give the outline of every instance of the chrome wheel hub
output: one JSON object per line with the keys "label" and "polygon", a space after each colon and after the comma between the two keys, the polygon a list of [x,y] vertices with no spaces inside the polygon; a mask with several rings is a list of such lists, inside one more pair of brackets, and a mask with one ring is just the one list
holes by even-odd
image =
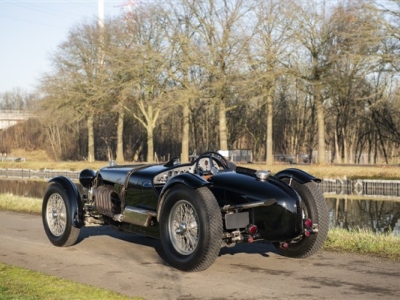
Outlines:
{"label": "chrome wheel hub", "polygon": [[186,223],[182,222],[181,222],[176,230],[175,229],[176,234],[178,234],[182,235],[186,233],[187,231],[187,227]]}

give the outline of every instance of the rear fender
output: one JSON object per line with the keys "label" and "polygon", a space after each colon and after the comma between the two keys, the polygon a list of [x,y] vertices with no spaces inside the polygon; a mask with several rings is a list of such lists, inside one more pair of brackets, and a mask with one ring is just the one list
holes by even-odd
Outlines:
{"label": "rear fender", "polygon": [[289,178],[289,179],[293,179],[301,184],[304,184],[308,182],[313,181],[318,183],[321,182],[321,179],[315,177],[310,174],[299,169],[293,168],[289,168],[276,173],[274,176],[280,179]]}
{"label": "rear fender", "polygon": [[157,206],[157,220],[159,220],[160,212],[160,208],[165,198],[165,196],[168,192],[170,190],[176,185],[178,184],[182,184],[190,188],[191,189],[197,189],[204,186],[208,186],[212,184],[200,176],[189,173],[185,173],[175,176],[169,180],[168,181],[163,188],[160,194]]}
{"label": "rear fender", "polygon": [[65,191],[67,195],[67,199],[70,211],[71,212],[70,217],[70,222],[74,227],[79,228],[83,226],[83,209],[81,200],[79,192],[77,186],[68,178],[62,176],[58,176],[51,179],[48,183],[54,183],[60,185]]}

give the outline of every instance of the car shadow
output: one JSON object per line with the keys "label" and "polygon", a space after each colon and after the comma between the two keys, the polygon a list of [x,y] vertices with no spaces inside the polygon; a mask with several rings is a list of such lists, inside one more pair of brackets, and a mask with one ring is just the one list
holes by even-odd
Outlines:
{"label": "car shadow", "polygon": [[80,233],[77,243],[81,242],[85,239],[96,236],[109,236],[123,241],[141,244],[141,245],[145,246],[154,247],[159,246],[156,244],[160,244],[159,240],[142,235],[128,232],[120,230],[110,225],[103,225],[105,226],[89,227],[82,227]]}
{"label": "car shadow", "polygon": [[256,241],[258,242],[248,243],[239,243],[232,247],[225,247],[221,248],[220,255],[220,256],[227,255],[235,255],[240,253],[253,254],[258,254],[264,257],[270,257],[269,253],[278,253],[276,249],[271,243],[264,241]]}
{"label": "car shadow", "polygon": [[82,227],[80,233],[78,241],[77,239],[77,244],[88,238],[96,236],[109,236],[123,241],[140,245],[148,247],[154,248],[158,255],[165,261],[166,259],[165,254],[162,247],[161,241],[155,238],[150,237],[136,233],[132,233],[120,230],[110,225],[103,225],[105,226],[87,227]]}
{"label": "car shadow", "polygon": [[[109,236],[123,241],[137,244],[148,247],[154,248],[158,255],[165,261],[166,257],[160,240],[139,234],[122,231],[109,225],[93,227],[82,227],[77,243],[81,242],[85,239],[95,236]],[[257,254],[266,257],[270,257],[269,253],[278,253],[275,247],[271,244],[265,241],[259,241],[251,243],[239,243],[232,247],[222,247],[218,256],[235,255],[242,253],[251,254]]]}

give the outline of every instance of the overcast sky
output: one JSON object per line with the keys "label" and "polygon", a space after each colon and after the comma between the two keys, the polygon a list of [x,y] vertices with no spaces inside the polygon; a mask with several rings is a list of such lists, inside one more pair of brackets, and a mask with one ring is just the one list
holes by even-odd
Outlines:
{"label": "overcast sky", "polygon": [[[64,41],[70,28],[86,20],[95,20],[98,16],[98,0],[70,0],[66,1],[58,0],[0,0],[0,93],[11,91],[16,87],[28,92],[34,90],[42,73],[50,70],[49,54],[54,52],[59,44]],[[121,14],[126,0],[104,0],[104,12],[106,17]]]}

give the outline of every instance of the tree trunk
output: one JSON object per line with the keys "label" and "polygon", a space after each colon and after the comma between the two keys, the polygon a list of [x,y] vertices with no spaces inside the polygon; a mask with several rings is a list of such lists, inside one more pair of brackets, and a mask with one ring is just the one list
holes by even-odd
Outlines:
{"label": "tree trunk", "polygon": [[117,146],[116,161],[118,162],[122,162],[124,161],[123,144],[123,135],[124,117],[125,113],[123,108],[121,108],[118,113],[118,117],[117,134]]}
{"label": "tree trunk", "polygon": [[317,136],[318,134],[318,158],[317,163],[320,164],[325,164],[325,131],[324,116],[324,112],[321,97],[320,90],[317,83],[316,85],[315,83],[315,92],[314,97],[316,105],[317,121],[318,131]]}
{"label": "tree trunk", "polygon": [[226,107],[223,99],[220,99],[219,110],[219,125],[220,145],[220,149],[218,150],[230,150],[228,149],[227,138],[227,130],[226,111]]}
{"label": "tree trunk", "polygon": [[180,158],[182,163],[185,163],[189,161],[189,116],[190,112],[189,107],[189,101],[186,101],[183,105],[183,122],[182,143],[182,149],[181,158]]}
{"label": "tree trunk", "polygon": [[94,162],[95,160],[94,138],[94,119],[93,112],[90,112],[87,120],[88,134],[88,161],[90,162]]}
{"label": "tree trunk", "polygon": [[335,149],[336,163],[340,164],[341,162],[341,155],[339,146],[338,137],[338,130],[336,126],[335,131],[335,137],[334,135],[335,139],[334,138],[335,145]]}
{"label": "tree trunk", "polygon": [[153,134],[153,127],[152,125],[148,125],[147,127],[146,125],[147,137],[147,162],[149,163],[153,163],[154,161],[154,153]]}
{"label": "tree trunk", "polygon": [[159,110],[158,108],[154,110],[152,105],[145,106],[143,101],[139,101],[138,106],[143,115],[144,115],[144,119],[139,118],[139,117],[134,114],[132,115],[145,127],[147,134],[147,156],[146,161],[150,163],[154,162],[154,151],[153,132],[157,120],[159,115]]}
{"label": "tree trunk", "polygon": [[267,97],[267,101],[266,105],[267,109],[267,123],[266,152],[266,164],[268,165],[272,165],[274,161],[273,152],[273,103],[272,94],[271,96],[272,91],[270,90],[268,93]]}

